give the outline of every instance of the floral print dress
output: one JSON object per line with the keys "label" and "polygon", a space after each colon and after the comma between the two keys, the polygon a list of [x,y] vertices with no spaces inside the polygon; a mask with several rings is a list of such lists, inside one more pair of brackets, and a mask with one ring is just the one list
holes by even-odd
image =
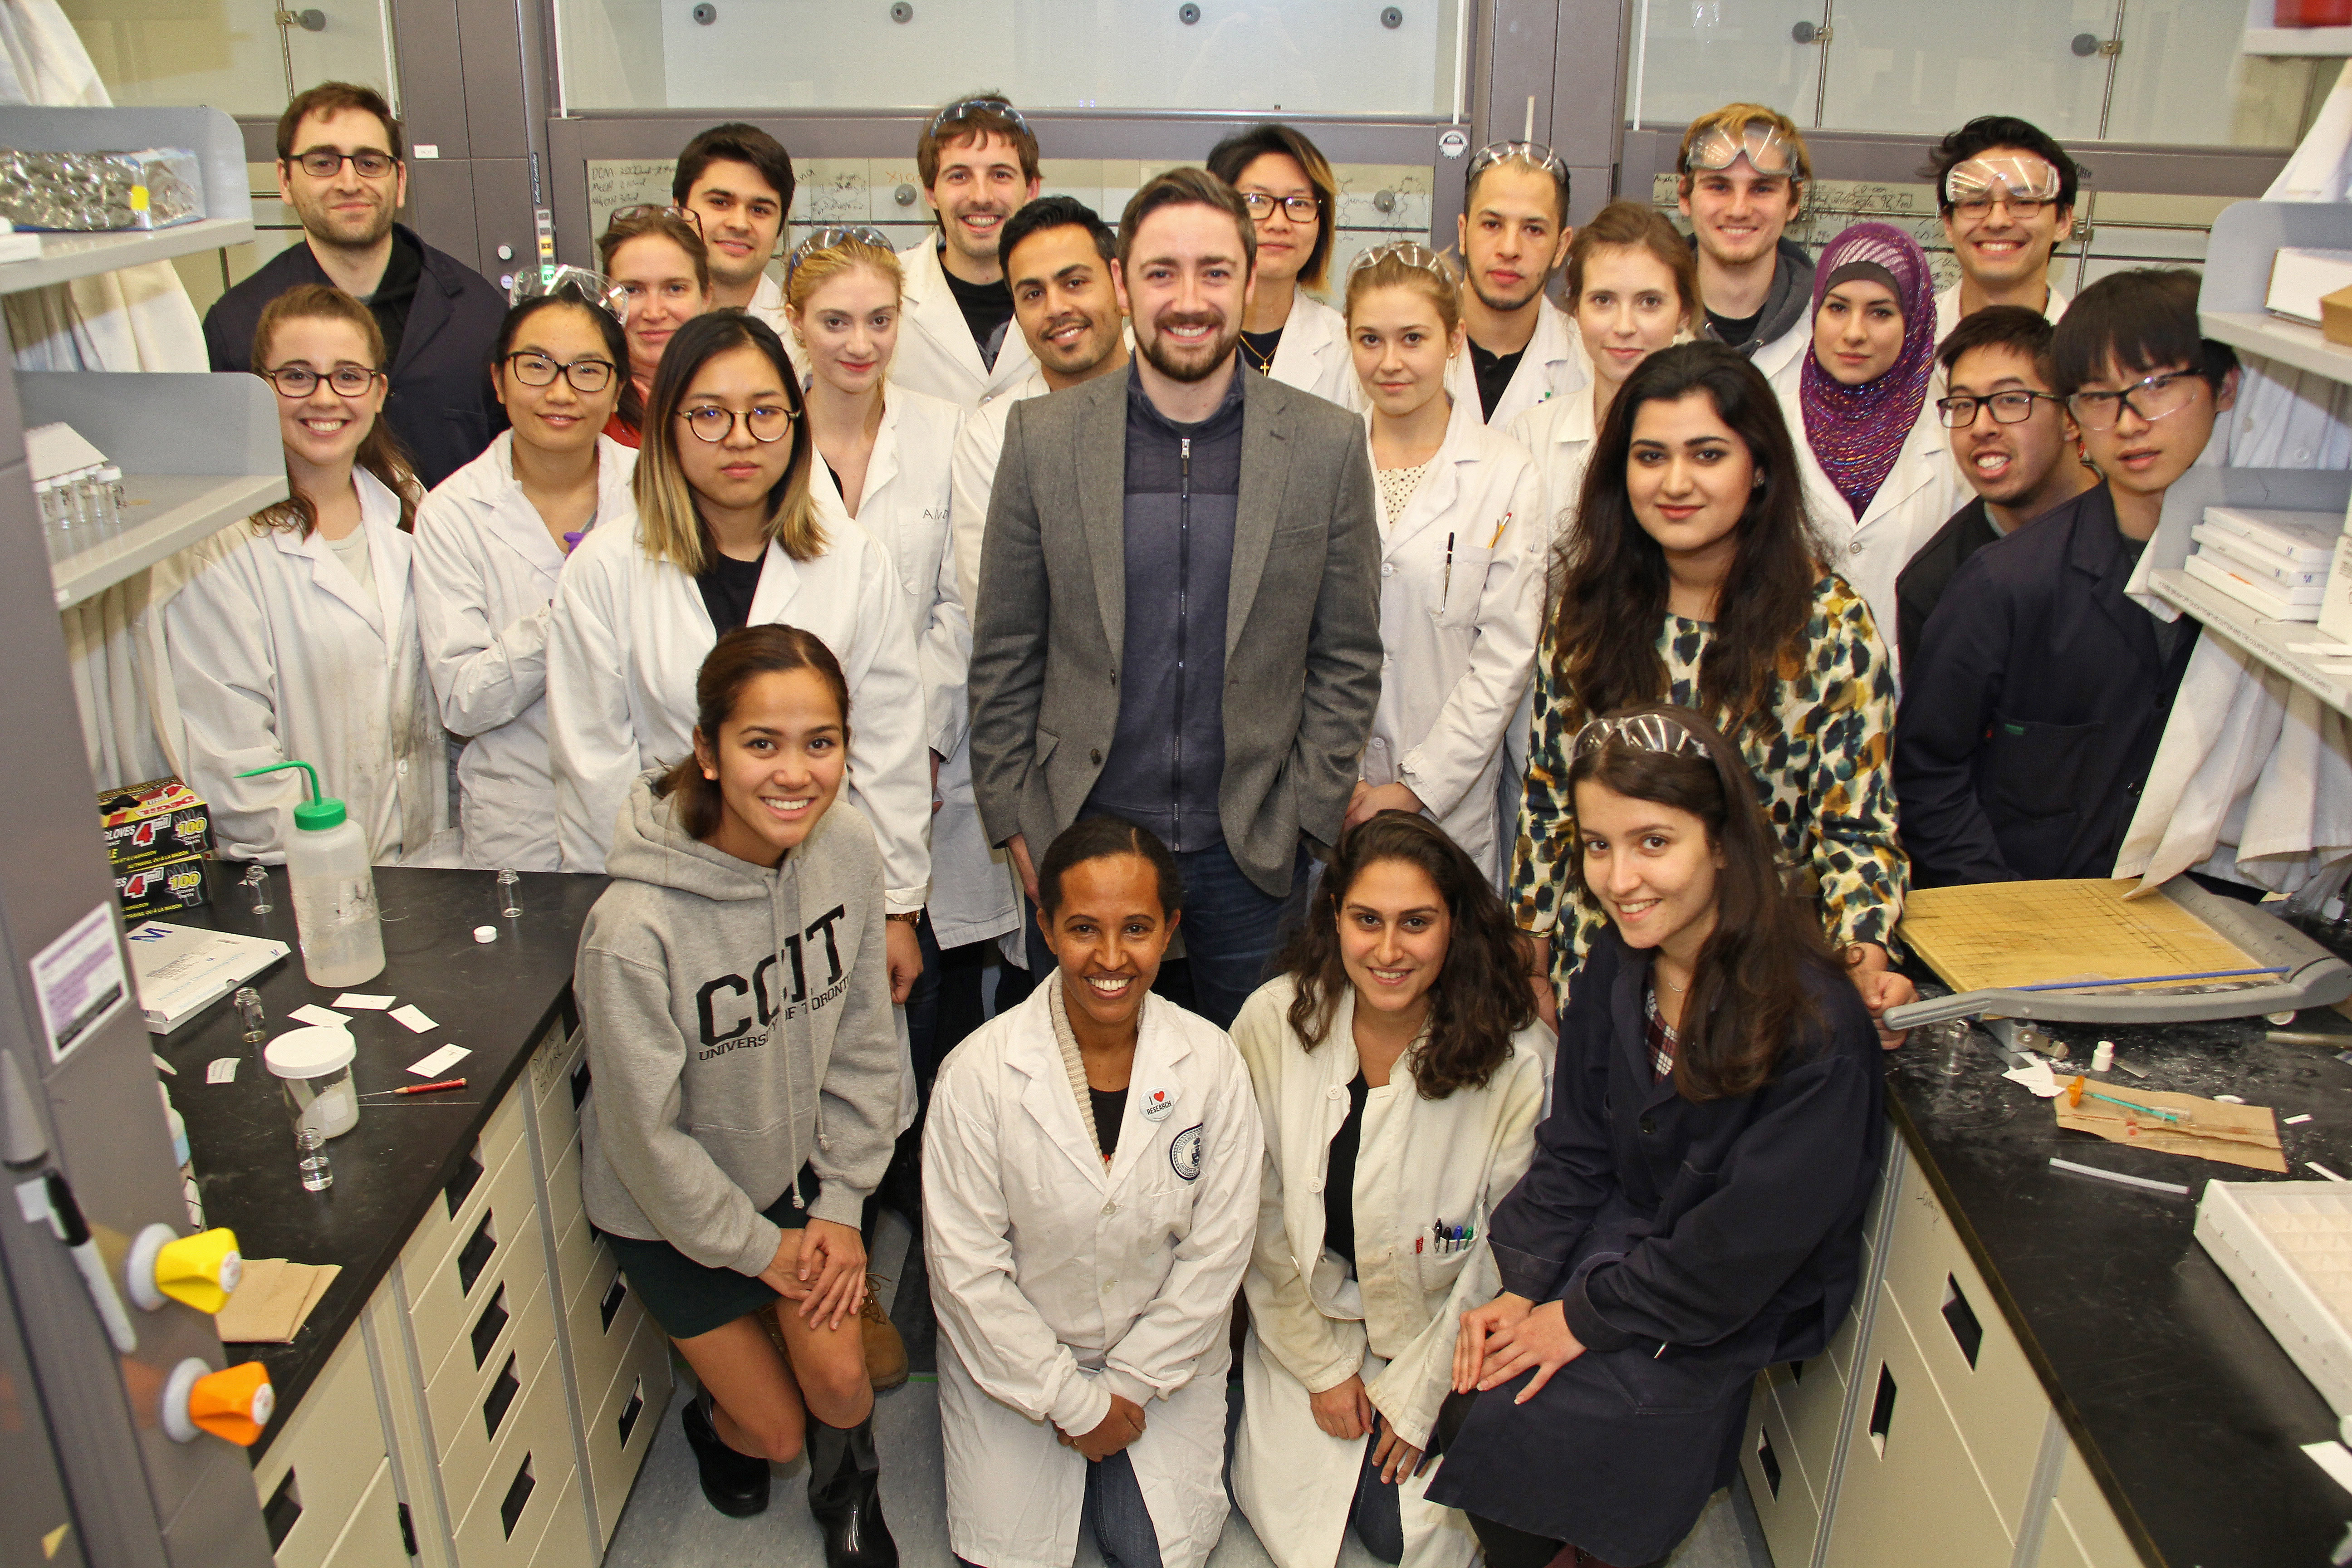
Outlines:
{"label": "floral print dress", "polygon": [[[1890,760],[1896,697],[1887,654],[1864,601],[1832,572],[1817,581],[1801,648],[1783,654],[1770,698],[1735,739],[1749,766],[1790,883],[1816,892],[1827,934],[1834,945],[1871,941],[1899,953],[1893,936],[1907,887],[1909,864],[1898,844]],[[1556,682],[1554,646],[1548,629],[1536,666],[1532,744],[1509,884],[1510,901],[1519,929],[1552,939],[1553,978],[1564,992],[1608,915],[1577,884],[1578,838],[1566,784],[1575,734],[1586,714]],[[1712,635],[1711,624],[1668,615],[1657,645],[1668,673],[1666,701],[1696,709],[1699,659]]]}

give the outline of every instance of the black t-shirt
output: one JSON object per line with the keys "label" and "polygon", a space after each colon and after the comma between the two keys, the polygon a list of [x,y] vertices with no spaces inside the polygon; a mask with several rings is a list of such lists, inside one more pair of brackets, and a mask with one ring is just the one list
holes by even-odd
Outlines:
{"label": "black t-shirt", "polygon": [[747,625],[764,563],[764,556],[745,563],[713,551],[712,563],[695,579],[716,631],[719,635]]}
{"label": "black t-shirt", "polygon": [[1281,327],[1269,331],[1258,332],[1244,331],[1241,335],[1244,364],[1253,370],[1270,375],[1283,331]]}
{"label": "black t-shirt", "polygon": [[966,281],[941,268],[985,364],[992,372],[1014,312],[1008,285],[1001,279],[995,282],[976,284]]}
{"label": "black t-shirt", "polygon": [[380,328],[385,346],[384,370],[388,373],[398,359],[404,329],[424,269],[422,251],[401,229],[394,228],[390,258],[377,288],[366,301]]}
{"label": "black t-shirt", "polygon": [[1101,1154],[1107,1159],[1115,1154],[1129,1093],[1127,1089],[1109,1090],[1097,1089],[1089,1085],[1087,1090]]}
{"label": "black t-shirt", "polygon": [[1363,1120],[1369,1094],[1369,1082],[1360,1070],[1349,1086],[1349,1108],[1345,1120],[1330,1142],[1323,1194],[1326,1222],[1325,1246],[1347,1260],[1352,1268],[1357,1254],[1352,1201],[1353,1182],[1359,1157]]}
{"label": "black t-shirt", "polygon": [[1469,348],[1482,405],[1482,417],[1491,418],[1494,410],[1507,388],[1524,356],[1525,349],[1505,355],[1496,355],[1471,341]]}
{"label": "black t-shirt", "polygon": [[1706,311],[1708,324],[1714,335],[1722,342],[1737,347],[1748,343],[1758,329],[1764,310],[1759,307],[1759,311],[1745,318],[1727,318],[1711,310]]}

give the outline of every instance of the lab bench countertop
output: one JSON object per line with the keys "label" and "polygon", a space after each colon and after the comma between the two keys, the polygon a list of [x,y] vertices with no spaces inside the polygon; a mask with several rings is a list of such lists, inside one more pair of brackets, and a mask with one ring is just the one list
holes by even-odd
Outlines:
{"label": "lab bench countertop", "polygon": [[[335,1179],[328,1191],[307,1193],[298,1179],[289,1119],[278,1089],[226,997],[150,1044],[176,1074],[165,1079],[184,1122],[209,1224],[233,1228],[245,1256],[341,1268],[290,1345],[230,1345],[231,1357],[259,1359],[269,1371],[278,1413],[251,1453],[258,1458],[360,1315],[416,1226],[453,1176],[547,1028],[567,1016],[578,933],[606,881],[603,877],[526,872],[513,890],[520,917],[501,917],[507,900],[492,871],[381,868],[374,872],[387,961],[383,973],[347,991],[395,996],[435,1020],[433,1030],[415,1034],[384,1013],[345,1009],[357,1047],[353,1088],[361,1094],[425,1081],[405,1068],[446,1043],[471,1053],[436,1078],[466,1077],[465,1089],[363,1100],[358,1126],[327,1143]],[[207,868],[208,907],[163,918],[176,923],[279,940],[294,950],[251,982],[261,993],[270,1038],[299,1025],[288,1015],[308,1003],[331,1007],[339,991],[310,985],[303,971],[284,869],[268,872],[269,913],[255,914],[242,866],[216,861]],[[240,1063],[233,1082],[209,1085],[206,1065],[224,1057]],[[496,942],[477,943],[475,927],[496,927]]]}
{"label": "lab bench countertop", "polygon": [[[2326,1564],[2352,1519],[2352,1497],[2299,1449],[2338,1436],[2336,1417],[2191,1235],[2206,1181],[2315,1180],[2307,1161],[2352,1175],[2352,1068],[2326,1047],[2266,1043],[2261,1019],[2152,1027],[2056,1024],[2046,1027],[2070,1047],[2060,1080],[2086,1066],[2097,1039],[2113,1039],[2119,1060],[2147,1072],[2096,1075],[2119,1094],[2140,1089],[2233,1096],[2308,1121],[2281,1128],[2289,1176],[2119,1145],[2057,1126],[2053,1105],[1999,1076],[2008,1064],[1981,1030],[1922,1030],[1889,1058],[1889,1104],[1895,1121],[2116,1513],[2148,1563],[2171,1568],[2305,1568]],[[2189,1186],[2187,1197],[2127,1187],[2053,1169],[2051,1157]],[[2346,1022],[2321,1009],[2296,1028],[2344,1031]]]}

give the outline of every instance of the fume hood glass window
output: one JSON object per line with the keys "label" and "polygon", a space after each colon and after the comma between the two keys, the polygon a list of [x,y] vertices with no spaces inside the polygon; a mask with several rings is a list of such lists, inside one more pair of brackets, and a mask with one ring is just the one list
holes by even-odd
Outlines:
{"label": "fume hood glass window", "polygon": [[911,108],[940,103],[982,87],[1001,89],[1025,108],[1193,109],[1293,113],[1447,114],[1455,104],[1461,0],[1203,0],[1198,5],[1124,0],[555,0],[563,106],[570,111],[636,109]]}
{"label": "fume hood glass window", "polygon": [[341,79],[370,85],[398,102],[384,0],[288,0],[283,12],[266,0],[59,0],[114,102],[125,106],[211,106],[234,115],[277,116],[295,93],[322,80]]}

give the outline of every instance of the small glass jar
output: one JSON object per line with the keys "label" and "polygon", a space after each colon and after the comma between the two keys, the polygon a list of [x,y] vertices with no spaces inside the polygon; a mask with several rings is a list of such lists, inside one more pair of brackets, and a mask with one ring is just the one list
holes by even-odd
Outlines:
{"label": "small glass jar", "polygon": [[351,1068],[356,1054],[355,1043],[346,1029],[330,1026],[308,1026],[292,1030],[270,1041],[264,1053],[267,1068],[279,1079],[289,1110],[298,1130],[313,1130],[325,1139],[339,1136],[355,1127],[359,1112]]}

